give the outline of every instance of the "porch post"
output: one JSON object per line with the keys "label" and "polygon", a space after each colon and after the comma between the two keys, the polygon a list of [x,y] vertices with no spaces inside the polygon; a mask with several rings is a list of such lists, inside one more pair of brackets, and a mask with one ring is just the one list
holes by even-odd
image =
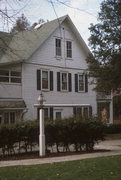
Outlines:
{"label": "porch post", "polygon": [[113,99],[111,99],[110,106],[110,116],[109,123],[112,124],[113,124]]}
{"label": "porch post", "polygon": [[39,155],[41,156],[45,156],[45,140],[44,127],[44,109],[41,107],[39,111],[40,118],[39,121],[39,127],[40,131],[39,138]]}

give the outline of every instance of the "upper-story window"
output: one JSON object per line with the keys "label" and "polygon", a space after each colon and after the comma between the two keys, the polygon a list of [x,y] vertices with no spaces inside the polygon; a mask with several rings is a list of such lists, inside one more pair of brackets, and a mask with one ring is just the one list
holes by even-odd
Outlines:
{"label": "upper-story window", "polygon": [[55,39],[56,51],[56,56],[61,56],[61,39],[57,38]]}
{"label": "upper-story window", "polygon": [[0,70],[0,82],[13,83],[21,83],[21,72],[8,70]]}
{"label": "upper-story window", "polygon": [[48,90],[49,88],[49,72],[45,70],[42,70],[42,76],[41,74],[42,80],[42,88],[44,91],[44,89]]}
{"label": "upper-story window", "polygon": [[67,91],[68,89],[68,73],[64,72],[62,73],[61,74],[61,90],[63,91]]}
{"label": "upper-story window", "polygon": [[53,91],[53,71],[51,71],[44,69],[38,69],[37,72],[37,90]]}
{"label": "upper-story window", "polygon": [[88,92],[88,78],[87,74],[84,74],[78,73],[76,74],[75,75],[75,92]]}
{"label": "upper-story window", "polygon": [[71,92],[72,90],[72,78],[71,73],[65,72],[57,72],[57,91],[61,91],[65,92],[63,91],[67,92],[67,91]]}
{"label": "upper-story window", "polygon": [[81,92],[85,90],[85,76],[83,74],[79,74],[78,77],[78,87],[79,85],[78,89],[80,93]]}
{"label": "upper-story window", "polygon": [[72,42],[70,41],[66,41],[66,54],[67,58],[72,58]]}

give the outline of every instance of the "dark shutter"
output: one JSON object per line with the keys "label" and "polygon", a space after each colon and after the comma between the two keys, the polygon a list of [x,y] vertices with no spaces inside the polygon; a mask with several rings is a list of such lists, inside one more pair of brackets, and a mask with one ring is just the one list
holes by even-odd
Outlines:
{"label": "dark shutter", "polygon": [[92,117],[92,107],[90,105],[89,110],[89,117]]}
{"label": "dark shutter", "polygon": [[53,91],[53,71],[50,71],[50,91]]}
{"label": "dark shutter", "polygon": [[57,72],[57,91],[60,91],[60,72]]}
{"label": "dark shutter", "polygon": [[68,76],[68,86],[70,93],[72,90],[72,82],[71,73],[69,73]]}
{"label": "dark shutter", "polygon": [[38,121],[40,117],[39,114],[40,108],[37,108],[37,119]]}
{"label": "dark shutter", "polygon": [[73,107],[73,115],[76,116],[76,107]]}
{"label": "dark shutter", "polygon": [[50,119],[53,120],[53,107],[50,107]]}
{"label": "dark shutter", "polygon": [[86,73],[85,76],[85,92],[88,92],[88,77]]}
{"label": "dark shutter", "polygon": [[41,70],[37,70],[37,90],[41,90]]}
{"label": "dark shutter", "polygon": [[75,74],[75,92],[78,92],[78,74]]}

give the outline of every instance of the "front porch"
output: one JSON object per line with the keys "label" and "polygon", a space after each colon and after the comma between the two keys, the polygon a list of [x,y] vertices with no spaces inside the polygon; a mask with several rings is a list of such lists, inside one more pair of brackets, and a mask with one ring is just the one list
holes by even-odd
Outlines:
{"label": "front porch", "polygon": [[113,99],[112,94],[105,95],[104,93],[97,93],[96,99],[97,101],[97,115],[98,117],[103,123],[112,124],[114,123],[113,116]]}

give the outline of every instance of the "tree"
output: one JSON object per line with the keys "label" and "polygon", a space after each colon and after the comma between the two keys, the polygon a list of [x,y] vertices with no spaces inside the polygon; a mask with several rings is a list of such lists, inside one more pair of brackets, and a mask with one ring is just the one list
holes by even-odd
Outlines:
{"label": "tree", "polygon": [[121,89],[121,0],[104,0],[101,4],[99,16],[98,20],[100,22],[95,25],[91,24],[90,28],[89,28],[91,35],[89,39],[89,45],[91,46],[92,52],[93,53],[88,56],[87,60],[88,66],[89,64],[90,76],[91,76],[97,79],[96,86],[95,90],[100,91],[107,91]]}
{"label": "tree", "polygon": [[17,18],[19,19],[17,19],[15,24],[11,30],[12,33],[16,33],[21,31],[28,30],[30,29],[30,25],[27,19],[24,15],[23,13],[20,17]]}
{"label": "tree", "polygon": [[117,120],[121,119],[121,95],[120,94],[113,97],[113,110],[114,120]]}

